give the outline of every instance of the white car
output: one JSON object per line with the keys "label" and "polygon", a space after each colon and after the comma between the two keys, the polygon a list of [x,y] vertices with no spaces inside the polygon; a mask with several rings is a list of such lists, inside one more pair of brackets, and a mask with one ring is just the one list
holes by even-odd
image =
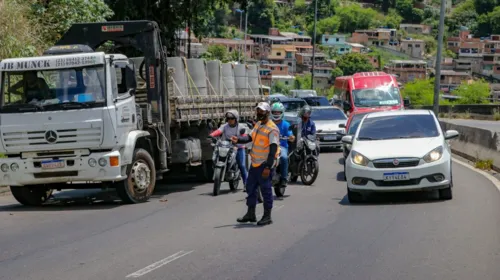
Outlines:
{"label": "white car", "polygon": [[453,184],[451,166],[452,158],[448,140],[458,137],[459,133],[454,130],[442,131],[438,121],[433,112],[429,110],[400,110],[371,113],[365,116],[362,120],[355,134],[341,138],[343,143],[352,145],[351,151],[345,162],[345,177],[347,182],[348,198],[352,204],[363,200],[363,194],[371,192],[386,192],[409,191],[439,190],[440,199],[447,200],[452,199],[452,188]]}

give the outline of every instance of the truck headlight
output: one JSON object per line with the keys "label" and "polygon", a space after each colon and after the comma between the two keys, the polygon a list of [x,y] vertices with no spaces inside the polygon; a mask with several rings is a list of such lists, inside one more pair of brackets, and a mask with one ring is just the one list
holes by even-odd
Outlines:
{"label": "truck headlight", "polygon": [[93,158],[90,158],[88,161],[89,166],[91,167],[95,167],[97,165],[97,161]]}
{"label": "truck headlight", "polygon": [[424,161],[428,163],[430,163],[438,160],[441,159],[443,152],[443,147],[441,146],[438,147],[432,150],[423,157]]}
{"label": "truck headlight", "polygon": [[367,166],[370,160],[361,154],[355,151],[351,151],[351,156],[353,163],[363,166]]}
{"label": "truck headlight", "polygon": [[107,161],[106,158],[100,158],[98,162],[101,167],[105,167],[107,165]]}
{"label": "truck headlight", "polygon": [[8,172],[9,170],[9,165],[5,163],[1,165],[0,169],[4,172]]}
{"label": "truck headlight", "polygon": [[16,171],[19,169],[19,165],[16,163],[12,163],[10,167],[11,170],[15,172]]}

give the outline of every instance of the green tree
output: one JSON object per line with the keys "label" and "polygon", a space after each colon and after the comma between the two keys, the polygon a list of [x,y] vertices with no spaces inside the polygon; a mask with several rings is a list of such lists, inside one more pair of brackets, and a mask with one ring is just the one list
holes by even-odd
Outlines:
{"label": "green tree", "polygon": [[358,29],[365,29],[370,28],[372,24],[377,15],[376,11],[370,8],[363,8],[358,4],[351,4],[353,5],[346,6],[338,10],[336,14],[340,21],[340,31],[347,33],[351,33]]}
{"label": "green tree", "polygon": [[296,76],[295,84],[295,88],[298,89],[311,89],[311,76],[313,76],[309,73],[301,76]]}
{"label": "green tree", "polygon": [[367,56],[363,54],[357,53],[349,53],[341,56],[337,61],[337,66],[343,71],[344,75],[351,75],[355,73],[360,72],[373,71],[374,69]]}
{"label": "green tree", "polygon": [[460,26],[465,26],[471,30],[475,30],[476,28],[478,16],[479,16],[475,9],[474,2],[473,0],[467,0],[459,4],[456,7],[446,19],[446,25],[452,30],[456,30],[460,28]]}
{"label": "green tree", "polygon": [[488,99],[491,93],[490,88],[488,83],[483,80],[475,81],[471,83],[464,81],[458,88],[453,91],[455,95],[462,97],[455,102],[461,104],[484,104],[489,103]]}
{"label": "green tree", "polygon": [[[316,37],[315,42],[319,42],[322,35],[325,34],[332,34],[336,33],[339,29],[340,24],[340,20],[338,17],[334,16],[334,17],[325,18],[320,20],[317,22],[316,31]],[[314,33],[313,24],[310,24],[308,27],[308,32],[312,38]]]}
{"label": "green tree", "polygon": [[402,90],[403,97],[408,97],[410,100],[412,105],[433,105],[434,87],[434,78],[431,79],[425,79],[415,80],[406,84]]}
{"label": "green tree", "polygon": [[400,15],[398,13],[395,9],[389,9],[388,13],[385,17],[383,23],[383,25],[389,28],[394,28],[399,29],[399,27],[403,19],[404,18]]}
{"label": "green tree", "polygon": [[287,85],[286,85],[282,82],[277,82],[272,86],[271,91],[274,94],[279,93],[287,95],[290,93],[291,87]]}
{"label": "green tree", "polygon": [[221,45],[210,45],[207,49],[207,51],[201,55],[201,58],[203,58],[207,60],[219,60],[223,62],[227,62],[229,59],[229,54],[226,47]]}
{"label": "green tree", "polygon": [[42,34],[48,44],[51,45],[61,38],[62,35],[70,28],[72,24],[79,22],[103,22],[115,14],[102,0],[52,0],[50,1],[40,1],[33,5],[34,14],[39,18],[41,23],[45,28],[42,29]]}
{"label": "green tree", "polygon": [[344,72],[338,67],[337,67],[333,69],[331,74],[332,79],[334,79],[338,77],[340,77],[344,75]]}
{"label": "green tree", "polygon": [[414,0],[396,0],[396,4],[395,8],[403,18],[404,18],[405,22],[412,23],[420,23],[423,19],[424,15],[424,11],[420,9],[416,8],[414,8],[413,1]]}
{"label": "green tree", "polygon": [[249,10],[248,17],[248,27],[252,33],[259,34],[267,34],[270,27],[273,27],[275,23],[274,14],[274,10],[275,4],[273,0],[261,0],[259,1],[253,2],[249,5],[248,10]]}
{"label": "green tree", "polygon": [[29,3],[22,0],[0,1],[0,60],[7,58],[32,56],[39,53],[45,47],[43,43],[40,34],[42,27],[30,18],[31,10]]}

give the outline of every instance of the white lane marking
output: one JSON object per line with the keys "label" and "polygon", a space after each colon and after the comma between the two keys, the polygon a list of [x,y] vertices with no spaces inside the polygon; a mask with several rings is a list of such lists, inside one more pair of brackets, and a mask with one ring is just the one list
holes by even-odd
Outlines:
{"label": "white lane marking", "polygon": [[490,180],[493,185],[500,191],[500,181],[496,178],[488,173],[476,168],[471,166],[468,164],[454,158],[453,157],[453,161],[467,168],[480,174],[484,176],[489,180]]}
{"label": "white lane marking", "polygon": [[180,251],[168,257],[154,263],[146,267],[126,276],[126,278],[137,278],[142,276],[159,268],[173,261],[189,254],[193,252],[193,251],[186,252],[184,251]]}
{"label": "white lane marking", "polygon": [[273,208],[275,209],[273,210],[277,211],[283,208],[284,206],[285,205],[281,205]]}

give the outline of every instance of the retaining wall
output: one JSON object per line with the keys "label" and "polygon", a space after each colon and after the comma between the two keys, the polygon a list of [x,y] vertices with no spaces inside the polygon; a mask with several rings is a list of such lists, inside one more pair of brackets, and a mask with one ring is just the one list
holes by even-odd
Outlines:
{"label": "retaining wall", "polygon": [[450,141],[453,152],[472,161],[478,160],[485,160],[489,159],[493,160],[493,169],[498,172],[500,172],[500,122],[497,129],[489,129],[473,127],[469,125],[457,124],[441,120],[441,126],[444,131],[449,130],[457,130],[460,134],[458,138]]}

